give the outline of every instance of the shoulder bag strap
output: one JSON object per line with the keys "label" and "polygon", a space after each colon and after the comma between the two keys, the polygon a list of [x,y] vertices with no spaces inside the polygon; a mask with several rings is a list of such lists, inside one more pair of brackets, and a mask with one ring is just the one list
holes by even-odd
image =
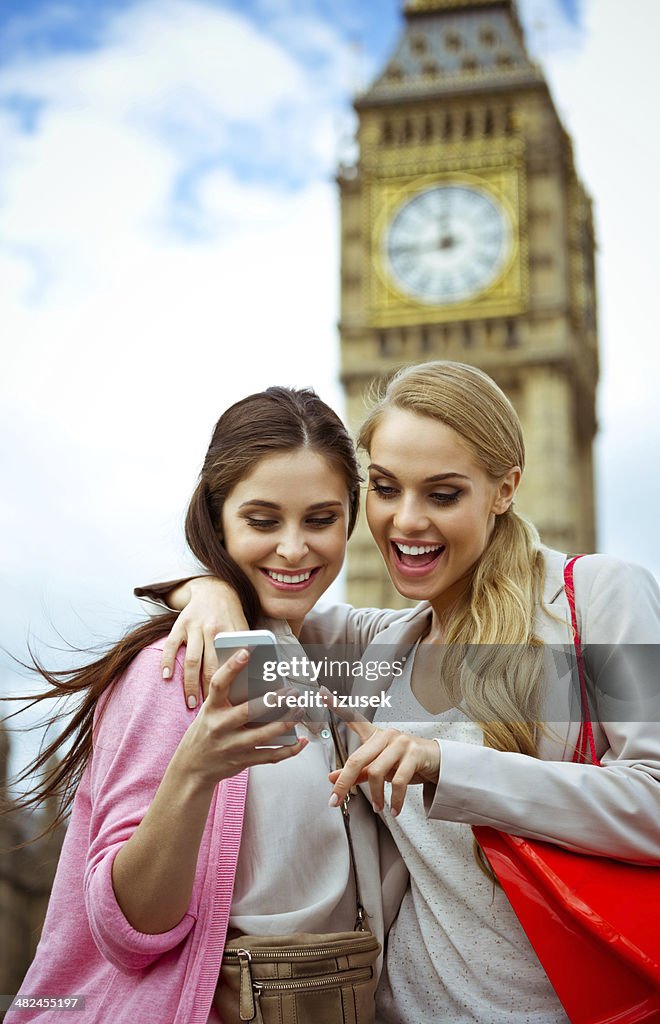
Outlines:
{"label": "shoulder bag strap", "polygon": [[586,682],[581,639],[577,619],[573,570],[576,562],[583,555],[576,555],[567,561],[564,568],[564,579],[565,591],[570,609],[573,637],[580,685],[581,713],[582,720],[577,744],[572,760],[577,763],[586,763],[588,749],[591,763],[599,765],[599,760],[596,754]]}
{"label": "shoulder bag strap", "polygon": [[[350,860],[355,883],[356,909],[356,918],[354,930],[359,931],[368,931],[368,918],[361,899],[359,879],[350,826],[350,816],[348,805],[351,795],[350,790],[341,805],[342,816],[348,843]],[[343,768],[347,758],[345,748],[331,712],[329,712],[329,723],[334,742],[338,767]]]}

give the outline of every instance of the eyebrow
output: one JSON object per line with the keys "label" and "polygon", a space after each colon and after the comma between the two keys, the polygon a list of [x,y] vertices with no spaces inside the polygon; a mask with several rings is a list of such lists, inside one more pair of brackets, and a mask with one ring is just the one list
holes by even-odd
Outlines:
{"label": "eyebrow", "polygon": [[[259,499],[254,499],[244,502],[239,506],[239,510],[249,506],[252,507],[259,507],[278,511],[281,510],[281,505]],[[313,511],[321,509],[334,507],[343,508],[343,502],[336,500],[328,500],[315,503],[307,507],[306,511]]]}
{"label": "eyebrow", "polygon": [[[451,478],[455,478],[469,480],[470,478],[466,475],[452,471],[445,473],[431,476],[424,479],[423,483],[427,483],[440,482]],[[368,470],[377,472],[391,479],[396,479],[395,475],[384,468],[375,464],[369,464]]]}

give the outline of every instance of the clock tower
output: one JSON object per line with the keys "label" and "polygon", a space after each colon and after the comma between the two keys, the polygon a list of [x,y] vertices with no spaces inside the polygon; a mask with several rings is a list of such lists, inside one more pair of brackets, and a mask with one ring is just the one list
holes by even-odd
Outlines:
{"label": "clock tower", "polygon": [[[595,540],[592,446],[596,430],[595,395],[598,367],[593,228],[590,199],[575,172],[571,141],[559,119],[541,70],[528,56],[513,0],[406,0],[404,29],[390,59],[374,83],[356,99],[359,155],[356,164],[339,168],[341,201],[341,356],[350,425],[355,429],[363,418],[368,387],[403,365],[443,358],[476,364],[494,377],[516,406],[525,432],[529,460],[517,504],[536,524],[545,543],[567,551],[593,551]],[[363,520],[351,545],[348,574],[349,601],[359,605],[401,606]]]}

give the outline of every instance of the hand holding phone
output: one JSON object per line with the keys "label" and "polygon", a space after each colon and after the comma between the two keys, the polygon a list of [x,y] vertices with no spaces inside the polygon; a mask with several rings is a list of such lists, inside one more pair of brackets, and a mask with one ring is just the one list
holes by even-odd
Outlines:
{"label": "hand holding phone", "polygon": [[[247,665],[233,680],[229,693],[230,702],[235,705],[253,700],[259,710],[251,724],[256,725],[283,718],[282,708],[270,708],[263,704],[264,695],[280,691],[282,687],[281,680],[275,682],[263,676],[271,676],[272,669],[267,671],[268,662],[275,666],[279,660],[276,638],[271,631],[263,629],[248,631],[223,632],[216,635],[214,643],[219,665],[224,664],[238,649],[245,648],[250,651],[250,659]],[[292,729],[278,737],[278,745],[294,745],[298,739],[296,732]]]}

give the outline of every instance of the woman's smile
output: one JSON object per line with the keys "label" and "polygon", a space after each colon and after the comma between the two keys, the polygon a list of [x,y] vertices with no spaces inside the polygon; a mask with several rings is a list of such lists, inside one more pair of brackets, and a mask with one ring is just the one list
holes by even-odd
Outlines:
{"label": "woman's smile", "polygon": [[296,570],[286,570],[260,567],[260,571],[266,578],[277,590],[292,591],[297,591],[304,590],[311,585],[316,575],[320,570],[320,565],[315,567]]}
{"label": "woman's smile", "polygon": [[398,539],[390,541],[395,561],[401,574],[413,578],[427,575],[435,569],[445,550],[445,545],[431,542],[417,541],[413,544],[408,540]]}

